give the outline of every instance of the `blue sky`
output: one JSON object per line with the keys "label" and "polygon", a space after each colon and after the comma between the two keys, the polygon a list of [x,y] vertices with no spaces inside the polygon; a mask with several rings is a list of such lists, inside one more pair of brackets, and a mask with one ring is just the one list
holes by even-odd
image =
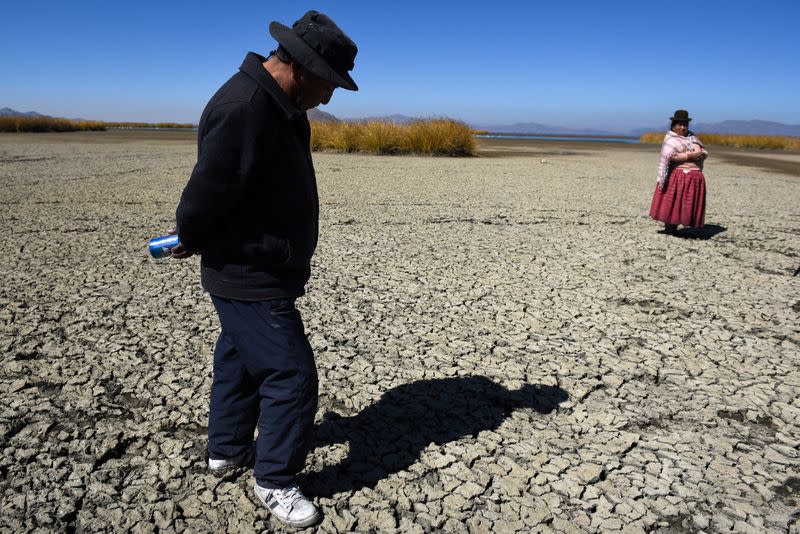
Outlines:
{"label": "blue sky", "polygon": [[170,1],[104,2],[78,0],[70,2],[3,2],[4,29],[0,34],[0,107],[87,119],[197,122],[207,100],[238,67],[248,50],[264,54],[276,46],[266,28],[273,19],[289,25],[309,8],[328,13],[360,46],[353,76],[361,88],[360,92],[337,91],[330,104],[322,109],[344,118],[400,113],[417,116],[449,116],[477,124],[528,122],[619,131],[662,124],[675,108],[687,108],[700,123],[731,119],[760,119],[800,124],[800,40],[797,36],[800,2],[796,0],[665,2],[404,1],[394,2],[336,0],[237,2]]}

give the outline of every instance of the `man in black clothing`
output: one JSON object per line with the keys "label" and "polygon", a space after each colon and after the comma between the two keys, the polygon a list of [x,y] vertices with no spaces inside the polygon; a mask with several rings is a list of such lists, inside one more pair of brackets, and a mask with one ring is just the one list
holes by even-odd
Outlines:
{"label": "man in black clothing", "polygon": [[319,203],[310,150],[310,130],[305,111],[329,101],[335,88],[358,90],[350,75],[357,49],[353,41],[323,14],[310,10],[290,28],[273,21],[269,31],[281,46],[267,58],[249,52],[238,72],[217,91],[203,112],[198,130],[198,160],[177,207],[176,218],[180,244],[171,250],[175,259],[201,254],[201,280],[218,313],[222,330],[215,349],[208,432],[209,469],[218,472],[247,465],[253,460],[253,434],[258,426],[254,468],[256,495],[280,521],[295,527],[309,526],[320,519],[320,511],[300,491],[293,479],[303,468],[312,443],[313,420],[317,406],[317,376],[314,357],[295,303],[310,275],[310,260],[317,245]]}

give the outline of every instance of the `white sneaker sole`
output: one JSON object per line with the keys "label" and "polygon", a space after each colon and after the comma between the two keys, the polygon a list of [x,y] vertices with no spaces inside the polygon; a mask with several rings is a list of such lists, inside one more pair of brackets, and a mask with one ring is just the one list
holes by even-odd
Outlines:
{"label": "white sneaker sole", "polygon": [[[315,514],[309,518],[301,521],[293,521],[286,519],[284,519],[275,514],[266,501],[254,487],[255,494],[259,500],[272,515],[274,517],[283,524],[296,528],[303,528],[311,526],[318,522],[321,518],[321,514],[319,510],[316,510]],[[255,486],[257,486],[256,482]]]}
{"label": "white sneaker sole", "polygon": [[251,467],[254,463],[254,452],[251,450],[242,457],[238,462],[218,467],[213,467],[207,462],[207,469],[213,474],[217,475],[224,474],[231,471]]}

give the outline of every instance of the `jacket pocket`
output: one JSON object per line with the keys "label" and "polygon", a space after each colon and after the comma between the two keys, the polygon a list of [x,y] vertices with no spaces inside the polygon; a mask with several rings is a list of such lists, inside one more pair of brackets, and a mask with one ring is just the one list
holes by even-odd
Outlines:
{"label": "jacket pocket", "polygon": [[259,242],[244,244],[243,251],[246,257],[255,263],[273,265],[278,265],[288,263],[291,257],[291,248],[290,243],[287,239],[269,234],[264,234]]}

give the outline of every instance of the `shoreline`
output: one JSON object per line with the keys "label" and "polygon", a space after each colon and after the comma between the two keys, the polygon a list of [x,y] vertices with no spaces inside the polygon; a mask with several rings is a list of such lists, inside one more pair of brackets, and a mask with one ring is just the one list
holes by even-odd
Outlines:
{"label": "shoreline", "polygon": [[[478,158],[540,158],[590,155],[594,153],[619,151],[632,152],[649,152],[658,158],[658,144],[570,140],[554,140],[515,136],[502,138],[478,137]],[[91,132],[0,133],[0,147],[4,144],[68,143],[89,144],[140,143],[147,144],[192,145],[196,143],[197,134],[196,130],[178,129],[117,129],[105,131]],[[716,146],[712,146],[711,159],[718,158],[722,161],[739,166],[766,170],[800,178],[800,152],[777,150],[763,150]],[[404,157],[400,156],[378,156],[383,157]]]}

